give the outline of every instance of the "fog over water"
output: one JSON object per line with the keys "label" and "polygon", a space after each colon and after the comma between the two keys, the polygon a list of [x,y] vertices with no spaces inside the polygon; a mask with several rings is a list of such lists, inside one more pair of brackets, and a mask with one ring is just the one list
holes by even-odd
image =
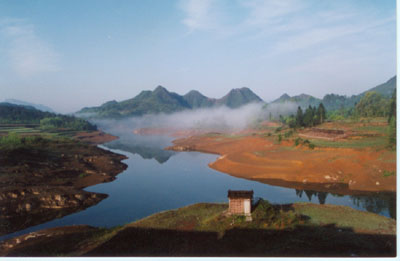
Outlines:
{"label": "fog over water", "polygon": [[262,103],[252,103],[234,109],[223,106],[208,108],[203,108],[192,110],[186,110],[168,114],[163,113],[146,115],[139,117],[132,117],[118,120],[108,119],[95,120],[94,122],[102,129],[112,130],[113,133],[120,134],[131,132],[136,128],[166,128],[178,130],[183,129],[195,129],[211,131],[235,131],[244,129],[251,126],[258,121],[270,120],[270,116],[278,119],[280,115],[285,116],[296,113],[298,105],[295,103],[289,102],[281,104],[270,104],[266,106]]}

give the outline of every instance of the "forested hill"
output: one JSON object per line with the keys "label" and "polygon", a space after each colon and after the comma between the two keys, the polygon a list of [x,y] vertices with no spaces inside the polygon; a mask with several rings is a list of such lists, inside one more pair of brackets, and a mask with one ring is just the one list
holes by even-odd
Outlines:
{"label": "forested hill", "polygon": [[182,96],[173,92],[169,92],[166,88],[159,86],[153,91],[143,91],[134,98],[119,102],[115,101],[109,101],[98,107],[84,108],[77,113],[81,115],[96,118],[120,118],[132,116],[141,116],[147,114],[166,113],[170,113],[184,110],[188,110],[200,108],[206,108],[224,105],[231,108],[237,108],[246,104],[257,102],[262,102],[262,99],[251,91],[250,89],[245,87],[231,90],[227,95],[219,99],[209,98],[203,95],[199,92],[193,90]]}
{"label": "forested hill", "polygon": [[97,127],[85,120],[71,116],[64,115],[41,111],[29,106],[18,105],[2,102],[4,103],[0,103],[0,124],[40,124],[40,127],[47,129],[60,128],[70,129],[77,130],[96,130]]}
{"label": "forested hill", "polygon": [[303,108],[307,108],[309,106],[318,106],[319,103],[322,103],[327,110],[330,111],[354,107],[361,99],[366,93],[371,92],[375,92],[381,95],[385,98],[390,98],[396,88],[396,75],[386,82],[377,86],[367,90],[357,95],[348,96],[335,94],[329,94],[325,95],[322,99],[317,98],[310,95],[303,94],[291,97],[287,94],[282,95],[281,97],[271,102],[272,104],[292,102]]}
{"label": "forested hill", "polygon": [[18,105],[26,106],[35,108],[35,109],[46,112],[50,112],[54,113],[54,110],[53,110],[47,106],[40,104],[36,104],[28,102],[15,99],[7,99],[3,102],[8,103]]}

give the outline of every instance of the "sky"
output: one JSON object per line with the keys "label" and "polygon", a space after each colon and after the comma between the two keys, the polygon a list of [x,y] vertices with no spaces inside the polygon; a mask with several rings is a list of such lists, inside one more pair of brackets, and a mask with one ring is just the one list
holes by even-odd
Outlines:
{"label": "sky", "polygon": [[70,0],[66,1],[38,0],[0,0],[0,101],[11,98],[47,105],[60,113],[74,112],[86,106],[98,106],[107,101],[114,100],[120,101],[134,97],[143,90],[152,90],[161,85],[172,91],[182,95],[194,89],[209,97],[220,98],[233,88],[248,87],[268,103],[285,93],[292,96],[304,93],[320,98],[329,93],[348,95],[358,94],[386,81],[396,74],[396,0],[185,0]]}

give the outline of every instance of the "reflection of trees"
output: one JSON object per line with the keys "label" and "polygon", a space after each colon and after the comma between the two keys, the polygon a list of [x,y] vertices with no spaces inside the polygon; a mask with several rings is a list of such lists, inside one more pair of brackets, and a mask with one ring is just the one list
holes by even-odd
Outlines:
{"label": "reflection of trees", "polygon": [[[355,206],[363,208],[369,212],[375,213],[379,214],[385,211],[389,212],[390,217],[396,219],[396,193],[376,193],[368,195],[349,195]],[[320,192],[309,190],[303,190],[295,189],[296,195],[301,199],[304,193],[310,202],[315,195],[317,197],[320,204],[325,204],[328,194],[337,197],[343,197],[346,195],[335,194],[324,192]]]}
{"label": "reflection of trees", "polygon": [[320,204],[325,204],[326,199],[328,194],[327,192],[320,192],[309,190],[300,190],[296,189],[296,195],[300,198],[302,198],[303,192],[304,192],[309,200],[310,201],[311,201],[313,196],[316,196],[318,199]]}
{"label": "reflection of trees", "polygon": [[325,199],[326,201],[327,195],[328,193],[326,192],[318,192],[317,196],[320,204],[325,204]]}
{"label": "reflection of trees", "polygon": [[396,218],[396,193],[377,193],[373,195],[351,196],[350,197],[353,201],[353,203],[359,207],[364,207],[367,211],[375,213],[380,213],[386,210],[388,210],[390,217],[395,218]]}

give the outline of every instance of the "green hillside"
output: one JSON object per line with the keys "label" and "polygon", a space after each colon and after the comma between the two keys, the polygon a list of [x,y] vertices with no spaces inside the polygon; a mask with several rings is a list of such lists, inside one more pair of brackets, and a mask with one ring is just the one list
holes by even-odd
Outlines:
{"label": "green hillside", "polygon": [[159,85],[154,91],[143,91],[138,95],[131,99],[119,102],[115,101],[110,101],[98,107],[84,108],[77,113],[85,117],[102,118],[120,118],[134,116],[141,116],[146,114],[169,113],[186,110],[201,108],[208,108],[218,106],[226,106],[232,108],[237,108],[243,105],[254,102],[262,102],[261,98],[260,98],[249,89],[244,87],[239,89],[233,89],[226,95],[220,99],[209,98],[194,90],[183,96],[170,91]]}
{"label": "green hillside", "polygon": [[0,103],[0,124],[40,124],[41,128],[49,129],[58,128],[64,128],[76,130],[95,130],[98,128],[85,120],[71,116],[64,115],[41,111],[34,108],[30,106],[26,106],[18,105],[7,103]]}
{"label": "green hillside", "polygon": [[3,124],[39,124],[40,120],[44,118],[53,116],[54,114],[49,112],[45,112],[38,110],[31,106],[15,105],[16,104],[5,103],[0,103],[0,123]]}
{"label": "green hillside", "polygon": [[243,87],[238,89],[233,89],[226,95],[220,99],[216,101],[217,106],[218,105],[225,105],[230,108],[237,108],[243,105],[250,103],[258,102],[262,102],[262,99],[254,93],[248,88],[247,87]]}
{"label": "green hillside", "polygon": [[294,103],[303,108],[305,108],[311,105],[313,108],[314,106],[317,107],[321,101],[321,100],[310,95],[304,94],[302,94],[295,96],[292,97],[285,93],[281,97],[276,100],[273,101],[272,104],[277,103],[290,103],[288,102]]}
{"label": "green hillside", "polygon": [[396,89],[396,80],[397,76],[394,76],[386,82],[370,89],[358,95],[362,97],[363,96],[368,92],[374,91],[380,94],[384,97],[386,98],[390,98],[393,93],[394,89]]}
{"label": "green hillside", "polygon": [[359,102],[366,93],[371,92],[375,92],[383,96],[383,98],[390,98],[396,88],[396,75],[386,82],[377,86],[367,90],[357,95],[348,96],[335,94],[328,94],[324,96],[322,100],[306,94],[297,95],[292,97],[287,94],[284,94],[280,97],[272,102],[270,104],[287,103],[291,102],[294,103],[298,106],[305,108],[309,106],[318,106],[321,102],[328,111],[332,111],[341,109],[352,108]]}
{"label": "green hillside", "polygon": [[216,99],[209,98],[203,95],[199,92],[195,90],[192,90],[183,96],[183,97],[188,104],[189,104],[192,109],[201,108],[211,107],[215,105]]}

